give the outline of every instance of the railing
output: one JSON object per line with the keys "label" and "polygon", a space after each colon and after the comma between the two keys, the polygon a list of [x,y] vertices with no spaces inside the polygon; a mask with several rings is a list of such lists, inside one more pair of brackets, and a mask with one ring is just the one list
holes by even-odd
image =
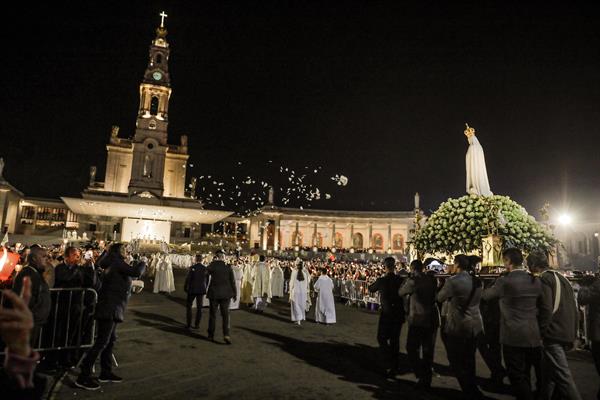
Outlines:
{"label": "railing", "polygon": [[346,300],[347,304],[363,304],[365,307],[369,304],[377,304],[378,306],[380,300],[378,292],[374,293],[369,293],[368,288],[369,284],[367,281],[357,280],[351,280],[337,279],[334,279],[334,295]]}
{"label": "railing", "polygon": [[[97,302],[97,292],[89,288],[71,288],[67,289],[55,288],[50,290],[51,300],[51,310],[46,322],[39,331],[34,333],[32,345],[36,351],[41,352],[60,350],[91,348],[94,342],[96,323],[94,317],[95,309]],[[5,346],[0,341],[0,355],[4,350]],[[4,298],[0,293],[0,304],[4,304]]]}

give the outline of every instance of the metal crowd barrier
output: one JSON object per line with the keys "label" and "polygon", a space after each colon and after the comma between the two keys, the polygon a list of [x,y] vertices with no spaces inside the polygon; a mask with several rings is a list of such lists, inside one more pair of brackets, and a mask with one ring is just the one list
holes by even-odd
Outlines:
{"label": "metal crowd barrier", "polygon": [[[89,288],[54,288],[50,290],[51,300],[51,309],[47,321],[37,332],[35,328],[32,333],[32,347],[39,352],[45,352],[49,351],[90,348],[94,342],[96,326],[94,315],[98,297],[96,290]],[[0,355],[4,352],[5,348],[4,344],[0,342]],[[4,304],[4,298],[0,294],[0,304]]]}
{"label": "metal crowd barrier", "polygon": [[368,289],[369,283],[366,281],[359,280],[339,279],[333,279],[334,283],[334,294],[345,300],[348,305],[359,304],[363,304],[366,308],[368,304],[374,304],[378,305],[380,300],[379,297],[379,293],[369,293]]}

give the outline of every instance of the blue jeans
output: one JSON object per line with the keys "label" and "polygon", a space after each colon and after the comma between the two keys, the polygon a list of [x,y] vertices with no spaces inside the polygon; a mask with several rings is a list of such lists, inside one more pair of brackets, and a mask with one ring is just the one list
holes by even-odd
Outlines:
{"label": "blue jeans", "polygon": [[553,397],[555,391],[560,399],[569,400],[582,400],[574,382],[573,377],[569,368],[564,346],[558,343],[544,343],[542,361],[542,381],[540,393],[540,399],[545,400],[551,400]]}

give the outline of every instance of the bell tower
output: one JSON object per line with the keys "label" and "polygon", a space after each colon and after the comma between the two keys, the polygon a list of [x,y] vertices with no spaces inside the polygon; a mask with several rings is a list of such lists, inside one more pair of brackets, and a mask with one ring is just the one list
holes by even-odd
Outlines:
{"label": "bell tower", "polygon": [[130,195],[138,195],[163,197],[164,181],[165,158],[169,148],[167,131],[168,123],[168,109],[171,92],[168,64],[170,49],[166,39],[167,33],[164,22],[167,15],[162,11],[160,25],[156,30],[156,36],[149,48],[149,59],[139,91],[140,98],[135,133],[132,143],[133,147],[133,158],[131,174],[128,190]]}

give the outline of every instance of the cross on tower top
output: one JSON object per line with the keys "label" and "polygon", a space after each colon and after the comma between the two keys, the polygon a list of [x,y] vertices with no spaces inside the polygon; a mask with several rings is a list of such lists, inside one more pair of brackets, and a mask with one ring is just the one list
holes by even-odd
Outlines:
{"label": "cross on tower top", "polygon": [[161,16],[161,23],[160,27],[163,28],[164,28],[164,19],[169,16],[163,11],[158,15]]}

